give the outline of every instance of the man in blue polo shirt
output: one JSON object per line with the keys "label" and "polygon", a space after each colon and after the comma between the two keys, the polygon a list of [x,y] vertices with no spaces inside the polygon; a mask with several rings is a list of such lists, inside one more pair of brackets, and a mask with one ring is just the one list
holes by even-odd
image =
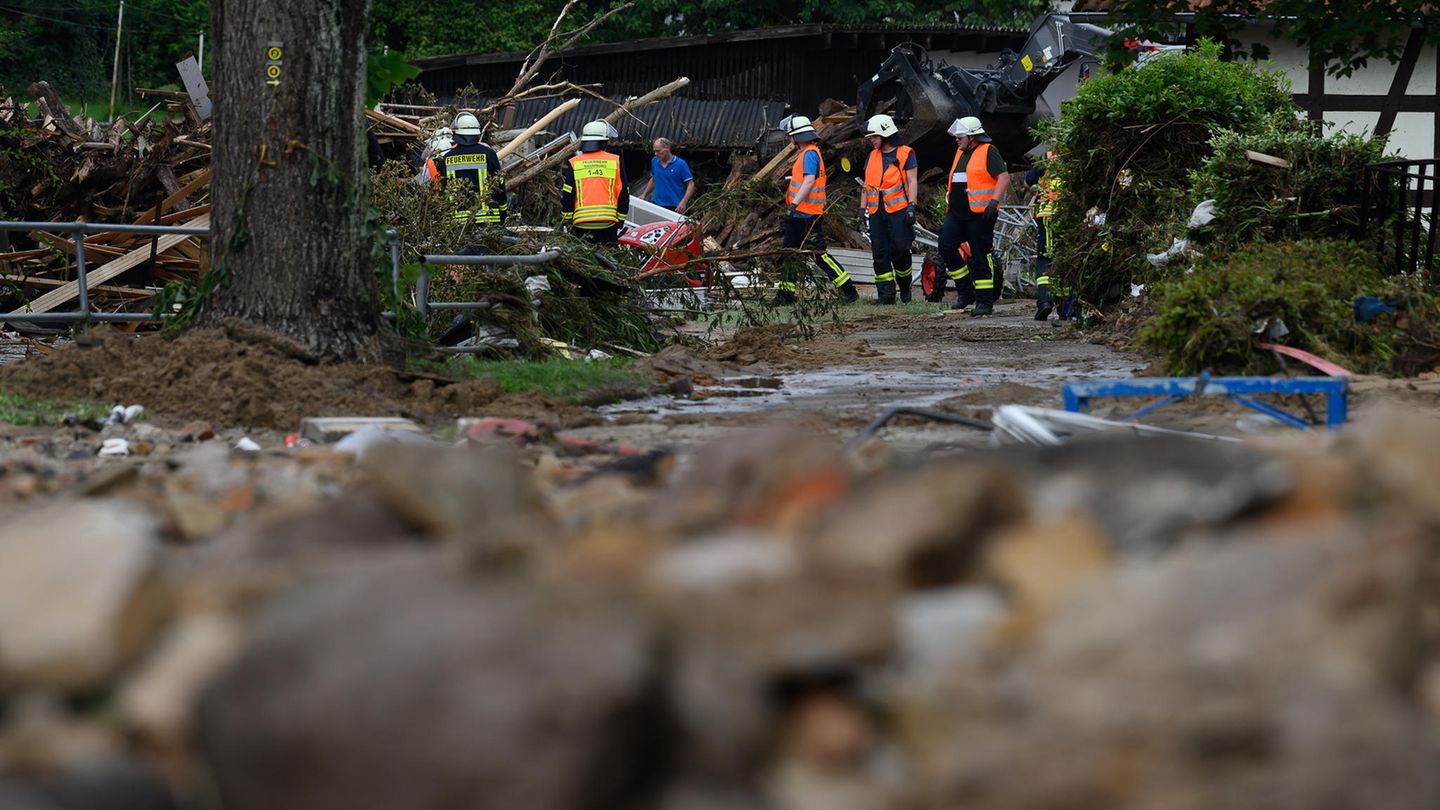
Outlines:
{"label": "man in blue polo shirt", "polygon": [[664,137],[655,139],[653,146],[654,156],[651,163],[651,176],[639,196],[661,206],[683,214],[694,193],[695,187],[693,177],[685,160],[672,154],[673,143]]}

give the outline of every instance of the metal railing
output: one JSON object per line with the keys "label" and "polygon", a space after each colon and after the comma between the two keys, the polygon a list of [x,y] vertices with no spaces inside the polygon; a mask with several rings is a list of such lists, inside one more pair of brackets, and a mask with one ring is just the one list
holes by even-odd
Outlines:
{"label": "metal railing", "polygon": [[[170,313],[153,313],[95,312],[91,307],[87,275],[87,264],[85,252],[85,236],[112,233],[151,235],[179,234],[208,237],[211,233],[210,227],[186,226],[144,225],[120,223],[0,221],[0,231],[70,233],[75,258],[78,310],[71,312],[26,312],[0,313],[0,323],[79,323],[84,333],[92,322],[147,322],[166,318]],[[392,268],[392,281],[398,298],[400,273],[399,238],[396,230],[390,228],[387,232]]]}
{"label": "metal railing", "polygon": [[1366,165],[1364,177],[1363,219],[1367,232],[1372,233],[1375,246],[1385,272],[1393,274],[1414,273],[1423,270],[1434,275],[1440,267],[1436,257],[1440,243],[1440,195],[1437,191],[1437,177],[1440,173],[1440,159],[1396,161]]}
{"label": "metal railing", "polygon": [[421,269],[416,284],[416,309],[422,317],[427,316],[431,310],[478,310],[491,308],[495,302],[487,301],[455,302],[429,302],[429,274],[428,265],[434,264],[449,265],[486,265],[497,266],[545,264],[559,257],[561,252],[555,248],[547,248],[538,253],[514,255],[470,255],[426,254],[421,256]]}

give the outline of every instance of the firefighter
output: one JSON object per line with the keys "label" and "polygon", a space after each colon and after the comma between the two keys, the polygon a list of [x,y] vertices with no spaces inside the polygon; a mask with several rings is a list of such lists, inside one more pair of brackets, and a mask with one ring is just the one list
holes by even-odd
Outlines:
{"label": "firefighter", "polygon": [[918,198],[918,164],[912,149],[901,143],[897,127],[890,115],[878,114],[867,121],[867,132],[872,148],[866,165],[860,213],[867,223],[873,258],[878,303],[886,305],[895,304],[898,284],[900,302],[911,302],[911,248]]}
{"label": "firefighter", "polygon": [[[789,136],[792,144],[801,148],[793,164],[786,199],[787,209],[782,247],[793,249],[807,248],[814,262],[829,275],[847,304],[858,300],[858,293],[849,275],[827,251],[823,234],[823,212],[826,201],[826,171],[817,143],[818,137],[809,118],[796,115],[788,116],[780,122],[781,129]],[[787,265],[775,297],[770,301],[771,306],[785,306],[796,303],[796,277],[794,268]]]}
{"label": "firefighter", "polygon": [[421,177],[438,187],[445,187],[448,192],[462,195],[463,207],[452,215],[457,219],[472,225],[504,227],[508,213],[508,198],[498,156],[492,148],[481,142],[481,130],[477,117],[471,113],[463,112],[456,116],[452,125],[454,145],[426,161]]}
{"label": "firefighter", "polygon": [[[949,173],[946,217],[939,236],[939,252],[951,277],[957,280],[959,298],[953,308],[962,309],[974,302],[973,318],[993,315],[997,278],[993,247],[994,231],[1000,204],[1009,184],[1009,174],[1005,162],[976,117],[969,116],[956,119],[947,132],[956,138],[957,150]],[[963,261],[957,248],[962,242],[968,245],[969,255],[964,274],[956,275]]]}
{"label": "firefighter", "polygon": [[561,198],[562,216],[576,235],[598,244],[613,244],[617,242],[618,235],[629,209],[629,194],[623,163],[618,155],[605,150],[608,141],[619,135],[605,120],[595,120],[583,126],[579,152],[568,160],[563,168]]}
{"label": "firefighter", "polygon": [[1036,281],[1037,289],[1037,308],[1034,318],[1038,321],[1046,321],[1054,307],[1054,300],[1049,271],[1053,259],[1054,239],[1051,225],[1057,207],[1061,181],[1050,176],[1049,163],[1055,159],[1054,151],[1047,151],[1044,165],[1031,168],[1025,178],[1027,187],[1038,187],[1035,198],[1034,216],[1037,227]]}

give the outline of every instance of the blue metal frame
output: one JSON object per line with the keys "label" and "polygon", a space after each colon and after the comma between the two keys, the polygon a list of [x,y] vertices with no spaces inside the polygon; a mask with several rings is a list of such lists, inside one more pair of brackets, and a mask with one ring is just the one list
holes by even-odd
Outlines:
{"label": "blue metal frame", "polygon": [[1255,394],[1324,394],[1327,402],[1326,427],[1336,430],[1348,419],[1347,395],[1348,377],[1267,378],[1263,377],[1211,377],[1204,373],[1200,377],[1178,378],[1136,378],[1117,380],[1067,383],[1063,390],[1065,409],[1071,412],[1088,412],[1090,400],[1095,397],[1156,396],[1165,397],[1161,401],[1147,405],[1126,421],[1134,420],[1161,407],[1193,395],[1214,395],[1223,396],[1298,429],[1308,429],[1311,425],[1307,421],[1284,410],[1253,398]]}

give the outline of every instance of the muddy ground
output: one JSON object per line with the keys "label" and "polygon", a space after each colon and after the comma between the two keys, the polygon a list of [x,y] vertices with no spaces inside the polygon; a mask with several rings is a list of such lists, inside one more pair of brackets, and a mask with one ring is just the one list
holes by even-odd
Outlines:
{"label": "muddy ground", "polygon": [[[398,416],[414,419],[437,438],[453,437],[455,418],[493,416],[531,420],[573,436],[608,443],[685,452],[736,430],[782,419],[841,442],[851,438],[890,406],[903,405],[946,411],[985,420],[996,405],[1016,404],[1063,408],[1062,389],[1067,382],[1153,375],[1151,360],[1129,347],[1126,337],[1104,327],[1083,330],[1066,323],[1033,321],[1031,301],[1000,303],[994,317],[976,320],[940,305],[883,310],[866,306],[846,308],[842,324],[824,324],[808,340],[793,327],[778,325],[726,335],[702,335],[715,345],[700,353],[674,349],[648,361],[665,381],[650,394],[591,409],[533,394],[505,394],[489,381],[458,382],[424,372],[398,372],[372,364],[322,365],[294,346],[240,326],[189,333],[175,340],[135,339],[105,329],[82,343],[0,366],[0,387],[37,398],[144,405],[149,422],[172,431],[198,419],[210,423],[222,437],[250,436],[264,447],[278,447],[306,416]],[[1232,436],[1286,429],[1225,400],[1195,400],[1166,407],[1144,418],[1146,424]],[[890,448],[907,454],[980,447],[990,442],[985,431],[900,415],[876,434]],[[1353,417],[1386,402],[1430,410],[1440,405],[1440,379],[1391,380],[1361,377],[1354,381],[1349,406]],[[78,428],[11,428],[5,431],[10,442],[40,436],[80,450],[101,440]],[[1120,420],[1147,403],[1136,398],[1096,402],[1094,414]],[[1303,416],[1305,403],[1293,400],[1279,403]],[[1323,417],[1324,403],[1316,397],[1310,407]]]}

